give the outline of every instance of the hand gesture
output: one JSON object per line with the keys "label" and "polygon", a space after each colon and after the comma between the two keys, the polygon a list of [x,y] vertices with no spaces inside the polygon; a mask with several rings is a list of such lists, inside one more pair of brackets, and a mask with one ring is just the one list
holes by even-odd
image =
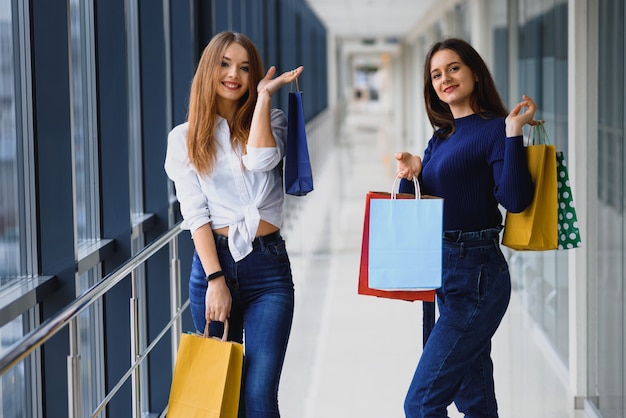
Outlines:
{"label": "hand gesture", "polygon": [[276,66],[271,66],[268,70],[264,78],[258,83],[257,90],[259,94],[263,91],[266,90],[271,96],[277,91],[284,85],[292,82],[296,80],[304,70],[304,66],[299,66],[298,68],[285,72],[279,76],[275,78],[273,78],[276,72]]}
{"label": "hand gesture", "polygon": [[[539,124],[533,118],[537,108],[535,102],[530,97],[523,95],[523,100],[513,108],[505,120],[506,126],[506,133],[507,137],[511,137],[518,136],[523,134],[523,126],[526,124],[535,125]],[[523,108],[526,108],[526,112],[520,113]]]}
{"label": "hand gesture", "polygon": [[397,152],[394,156],[397,161],[397,165],[396,176],[402,178],[412,181],[414,177],[417,178],[421,172],[422,166],[422,162],[420,156],[414,156],[407,152]]}

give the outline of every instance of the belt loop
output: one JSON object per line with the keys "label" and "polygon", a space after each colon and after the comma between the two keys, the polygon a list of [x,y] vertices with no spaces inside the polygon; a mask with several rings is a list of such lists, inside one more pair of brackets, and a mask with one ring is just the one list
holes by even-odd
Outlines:
{"label": "belt loop", "polygon": [[228,247],[228,238],[225,236],[218,234],[214,234],[215,241],[216,247]]}
{"label": "belt loop", "polygon": [[260,236],[255,238],[255,240],[257,240],[259,248],[262,250],[266,249],[265,248],[265,236]]}
{"label": "belt loop", "polygon": [[460,253],[460,258],[464,258],[465,253],[464,242],[461,242],[460,244],[459,255]]}

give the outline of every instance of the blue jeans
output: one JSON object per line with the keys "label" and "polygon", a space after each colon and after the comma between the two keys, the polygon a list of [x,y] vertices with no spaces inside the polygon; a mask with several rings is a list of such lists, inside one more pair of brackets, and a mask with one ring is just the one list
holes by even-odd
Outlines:
{"label": "blue jeans", "polygon": [[[229,251],[227,237],[220,235],[215,235],[218,257],[233,299],[229,323],[229,340],[245,343],[244,367],[239,418],[280,418],[278,406],[278,388],[292,323],[294,307],[294,289],[290,263],[284,241],[278,231],[263,237],[259,237],[254,240],[252,253],[238,263],[234,261]],[[191,311],[195,327],[201,333],[205,327],[205,296],[207,289],[205,274],[198,255],[194,253],[190,282],[190,297]],[[223,323],[211,322],[209,328],[211,336],[221,336],[223,332]]]}
{"label": "blue jeans", "polygon": [[447,407],[454,401],[458,410],[470,418],[493,418],[498,416],[493,377],[493,366],[491,358],[491,340],[507,309],[511,293],[511,284],[508,266],[499,246],[499,227],[476,232],[445,231],[443,243],[443,276],[442,287],[437,290],[437,299],[440,315],[426,343],[406,397],[404,406],[406,418],[438,418],[447,417]]}

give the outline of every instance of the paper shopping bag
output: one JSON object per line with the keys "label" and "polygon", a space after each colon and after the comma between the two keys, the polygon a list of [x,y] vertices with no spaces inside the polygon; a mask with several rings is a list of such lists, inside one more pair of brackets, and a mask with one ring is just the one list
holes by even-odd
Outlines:
{"label": "paper shopping bag", "polygon": [[562,152],[556,152],[557,168],[558,211],[558,250],[577,248],[581,246],[581,239],[577,221],[577,217],[574,205],[567,167]]}
{"label": "paper shopping bag", "polygon": [[309,156],[302,102],[302,92],[300,91],[296,81],[296,91],[290,91],[288,99],[288,123],[285,162],[285,190],[287,194],[298,196],[304,196],[313,190],[313,185],[312,170]]}
{"label": "paper shopping bag", "polygon": [[194,334],[182,334],[175,365],[169,399],[167,418],[237,418],[240,394],[243,360],[243,345],[238,343],[225,341],[228,331],[226,321],[223,340],[208,337],[208,323],[205,336]]}
{"label": "paper shopping bag", "polygon": [[442,245],[443,199],[395,199],[376,199],[370,203],[369,282],[370,287],[381,290],[429,290],[441,287],[442,267]]}
{"label": "paper shopping bag", "polygon": [[[401,198],[395,192],[396,184],[399,178],[395,178],[389,198],[370,198],[369,203],[367,249],[367,287],[380,291],[431,291],[441,286],[443,205],[443,200],[439,198],[422,198],[417,181],[413,179],[416,193],[411,199]],[[425,300],[434,300],[433,293]]]}
{"label": "paper shopping bag", "polygon": [[[502,244],[516,250],[529,250],[540,251],[557,249],[558,245],[557,209],[556,150],[554,145],[543,143],[526,146],[526,149],[529,171],[535,187],[534,196],[530,206],[520,213],[506,212],[505,225]],[[543,129],[541,124],[541,128],[533,128],[532,133],[537,129]]]}
{"label": "paper shopping bag", "polygon": [[[435,298],[435,290],[399,291],[391,291],[375,289],[369,286],[369,276],[368,272],[369,260],[370,219],[370,202],[375,199],[391,199],[391,193],[370,191],[366,194],[362,240],[358,287],[358,294],[373,296],[390,299],[395,299],[409,301],[415,301],[420,300],[425,301],[434,302]],[[397,194],[396,199],[415,199],[415,196],[411,194]]]}

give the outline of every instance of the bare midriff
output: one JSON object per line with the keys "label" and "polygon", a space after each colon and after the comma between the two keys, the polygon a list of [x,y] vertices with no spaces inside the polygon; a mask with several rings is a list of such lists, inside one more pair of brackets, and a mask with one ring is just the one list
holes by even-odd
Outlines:
{"label": "bare midriff", "polygon": [[[256,237],[263,236],[270,234],[280,229],[274,225],[263,220],[260,220],[258,228],[256,233]],[[213,232],[220,235],[228,236],[229,227],[228,226],[220,228],[214,229],[213,228]]]}

